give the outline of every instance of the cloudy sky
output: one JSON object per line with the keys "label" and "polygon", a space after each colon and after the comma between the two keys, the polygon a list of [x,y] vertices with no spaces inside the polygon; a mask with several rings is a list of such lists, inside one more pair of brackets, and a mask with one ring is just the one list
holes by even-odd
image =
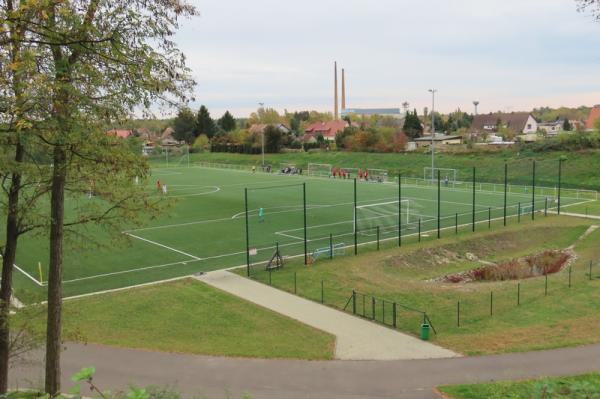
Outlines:
{"label": "cloudy sky", "polygon": [[245,116],[257,108],[259,102],[279,110],[331,110],[333,106],[333,61],[347,71],[347,107],[399,107],[405,100],[420,111],[432,101],[427,88],[437,88],[436,109],[446,112],[459,108],[471,112],[473,100],[480,100],[479,112],[528,110],[537,106],[574,106],[600,104],[600,23],[594,22],[591,16],[577,12],[574,0],[308,0],[297,1],[266,0],[190,0],[200,10],[200,17],[184,21],[176,39],[187,57],[197,83],[195,107],[205,103],[214,117],[219,117],[227,108],[237,116]]}

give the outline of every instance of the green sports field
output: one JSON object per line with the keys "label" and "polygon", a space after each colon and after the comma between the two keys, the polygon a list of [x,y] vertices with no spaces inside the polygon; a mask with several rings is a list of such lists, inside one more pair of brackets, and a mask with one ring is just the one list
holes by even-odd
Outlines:
{"label": "green sports field", "polygon": [[[110,239],[100,227],[92,226],[74,236],[65,254],[64,275],[64,296],[70,296],[152,282],[199,272],[246,265],[246,223],[245,192],[247,188],[248,234],[252,263],[268,261],[278,245],[283,256],[304,256],[306,231],[306,250],[309,256],[329,256],[328,247],[333,244],[336,255],[353,253],[355,235],[359,247],[378,240],[397,240],[399,219],[402,236],[417,235],[420,227],[421,234],[436,235],[438,226],[438,182],[419,179],[402,179],[401,193],[396,179],[386,182],[356,182],[356,198],[354,180],[302,175],[289,175],[191,166],[153,168],[151,176],[145,183],[148,190],[156,191],[157,179],[168,188],[167,196],[176,202],[166,214],[150,222],[142,228],[127,230],[119,237]],[[27,302],[41,299],[45,293],[45,280],[47,264],[47,239],[42,236],[25,235],[20,239],[15,280],[18,298]],[[473,217],[473,192],[471,183],[449,182],[442,181],[439,188],[439,222],[442,235],[458,226],[471,225]],[[516,223],[520,209],[521,218],[530,218],[533,205],[538,213],[556,207],[556,188],[539,187],[533,192],[530,187],[509,185],[506,199],[508,223]],[[504,186],[475,182],[475,219],[478,224],[487,226],[488,220],[504,218]],[[562,190],[562,206],[594,200],[596,193]],[[105,245],[91,248],[85,245],[86,238],[91,235]],[[264,218],[258,217],[260,207],[264,213]]]}

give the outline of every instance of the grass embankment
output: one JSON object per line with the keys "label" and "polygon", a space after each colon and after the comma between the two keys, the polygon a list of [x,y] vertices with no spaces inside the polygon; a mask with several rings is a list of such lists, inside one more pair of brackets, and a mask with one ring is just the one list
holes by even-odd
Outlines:
{"label": "grass embankment", "polygon": [[600,200],[597,201],[589,202],[581,204],[566,206],[562,209],[566,212],[583,214],[588,215],[600,216]]}
{"label": "grass embankment", "polygon": [[[321,281],[324,287],[324,302],[333,307],[352,309],[350,298],[353,289],[360,293],[357,297],[357,313],[392,324],[392,301],[426,311],[439,333],[431,338],[439,344],[466,354],[483,354],[541,349],[600,342],[600,245],[600,229],[578,242],[578,238],[589,228],[590,221],[564,217],[541,217],[536,221],[510,225],[501,231],[497,229],[475,233],[463,232],[456,236],[446,231],[440,241],[430,237],[420,244],[406,238],[402,248],[394,247],[396,243],[386,243],[384,250],[367,252],[363,247],[358,248],[363,255],[339,257],[332,260],[320,260],[310,267],[303,266],[299,260],[291,260],[284,268],[269,275],[261,268],[254,268],[254,278],[294,293],[294,273],[298,294],[321,302]],[[545,277],[528,278],[524,280],[459,284],[434,282],[430,279],[482,266],[480,262],[467,259],[467,252],[489,262],[502,262],[548,249],[563,249],[576,242],[577,259],[572,266],[571,289],[567,270],[548,276],[548,291],[545,297]],[[422,315],[398,307],[397,323],[400,330],[418,334]],[[594,279],[590,281],[588,273],[590,259],[595,259]],[[458,326],[458,304],[460,300],[460,326]],[[378,298],[373,306],[371,296]],[[380,298],[388,301],[384,307]]]}
{"label": "grass embankment", "polygon": [[439,388],[441,392],[454,399],[478,399],[482,398],[493,399],[518,398],[596,398],[600,397],[600,373],[589,374],[569,377],[550,378],[513,382],[501,382],[481,384],[443,386]]}
{"label": "grass embankment", "polygon": [[[66,301],[64,305],[63,321],[65,339],[124,347],[219,356],[274,358],[327,359],[333,358],[334,337],[328,334],[223,292],[191,279]],[[44,309],[40,307],[34,327],[39,328],[44,325]]]}
{"label": "grass embankment", "polygon": [[[567,160],[563,163],[562,180],[565,187],[582,188],[600,190],[600,176],[597,172],[600,168],[600,151],[594,150],[574,152],[520,153],[511,150],[495,153],[452,154],[436,154],[436,167],[453,168],[459,171],[458,180],[470,180],[472,168],[476,166],[478,181],[502,183],[504,178],[504,164],[508,163],[509,180],[510,184],[531,184],[532,164],[534,158],[537,162],[536,179],[539,185],[554,187],[557,183],[558,171],[558,159],[563,156]],[[309,163],[320,163],[331,164],[338,167],[377,168],[389,170],[394,175],[401,173],[405,176],[423,177],[423,167],[431,166],[431,155],[422,153],[358,153],[338,151],[334,152],[309,152],[266,154],[266,163],[276,167],[282,163],[291,163],[306,169]],[[262,155],[254,155],[223,153],[212,153],[191,154],[191,162],[203,161],[207,162],[260,165]]]}

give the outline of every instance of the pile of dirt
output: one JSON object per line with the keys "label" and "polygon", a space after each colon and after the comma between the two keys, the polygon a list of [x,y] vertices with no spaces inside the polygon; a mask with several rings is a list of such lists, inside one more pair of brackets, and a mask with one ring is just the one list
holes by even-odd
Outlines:
{"label": "pile of dirt", "polygon": [[573,262],[575,257],[574,251],[566,250],[548,250],[537,254],[523,257],[499,264],[490,264],[462,272],[444,276],[434,280],[449,283],[456,283],[486,281],[496,281],[515,280],[541,276],[558,272]]}

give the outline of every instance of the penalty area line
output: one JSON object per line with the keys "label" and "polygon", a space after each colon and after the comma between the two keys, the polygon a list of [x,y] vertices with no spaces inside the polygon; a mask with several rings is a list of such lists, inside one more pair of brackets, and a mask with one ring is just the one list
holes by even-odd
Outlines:
{"label": "penalty area line", "polygon": [[[17,265],[15,264],[13,264],[14,267],[37,285],[41,287],[45,286],[42,284],[44,283],[42,283],[36,279],[30,274],[28,273]],[[3,255],[0,255],[0,259],[2,256]]]}
{"label": "penalty area line", "polygon": [[185,252],[168,246],[136,235],[129,233],[123,233],[137,239],[144,241],[149,243],[166,249],[186,256],[198,261],[203,260],[200,258]]}

